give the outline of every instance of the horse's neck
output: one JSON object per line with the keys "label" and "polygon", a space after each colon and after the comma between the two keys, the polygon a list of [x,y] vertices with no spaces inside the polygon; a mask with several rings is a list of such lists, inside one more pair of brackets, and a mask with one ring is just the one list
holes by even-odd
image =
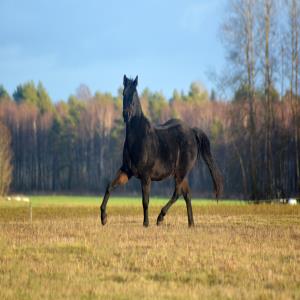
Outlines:
{"label": "horse's neck", "polygon": [[129,123],[127,124],[126,125],[126,138],[132,141],[142,139],[146,134],[146,132],[150,125],[150,123],[146,117],[142,114],[138,116],[133,116]]}
{"label": "horse's neck", "polygon": [[136,106],[134,113],[134,114],[131,119],[126,125],[126,137],[131,144],[131,142],[135,143],[140,141],[145,137],[148,130],[151,125],[148,119],[144,116],[139,98],[137,93],[134,94],[135,99],[134,99]]}

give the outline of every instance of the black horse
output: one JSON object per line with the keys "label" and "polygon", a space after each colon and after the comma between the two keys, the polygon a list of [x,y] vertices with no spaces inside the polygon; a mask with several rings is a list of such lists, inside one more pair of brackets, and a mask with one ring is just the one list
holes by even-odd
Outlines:
{"label": "black horse", "polygon": [[124,74],[123,83],[124,87],[123,94],[123,117],[126,124],[126,136],[123,151],[123,163],[115,178],[107,187],[101,207],[101,221],[104,226],[107,221],[106,207],[111,191],[117,186],[126,184],[132,176],[139,178],[141,182],[144,217],[143,224],[146,228],[149,224],[148,213],[149,196],[151,181],[159,181],[171,176],[175,178],[175,188],[172,197],[169,201],[162,209],[157,219],[157,225],[161,224],[169,208],[182,194],[186,203],[189,227],[194,225],[189,184],[187,176],[190,171],[201,154],[209,169],[213,182],[217,199],[222,191],[222,180],[219,172],[215,164],[210,151],[210,143],[207,137],[203,131],[197,128],[191,128],[183,122],[177,119],[171,119],[162,125],[155,126],[144,116],[139,99],[137,91],[138,77],[134,80],[128,79]]}

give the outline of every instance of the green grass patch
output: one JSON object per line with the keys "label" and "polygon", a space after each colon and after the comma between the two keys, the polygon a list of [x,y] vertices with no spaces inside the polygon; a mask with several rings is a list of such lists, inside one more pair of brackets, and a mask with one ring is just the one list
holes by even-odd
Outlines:
{"label": "green grass patch", "polygon": [[[33,207],[54,205],[73,206],[98,206],[101,204],[103,196],[85,196],[63,195],[28,195],[31,201]],[[132,206],[141,205],[141,197],[131,196],[133,197],[123,196],[111,196],[108,205],[111,206]],[[210,199],[202,199],[198,198],[192,200],[193,205],[218,205],[216,200]],[[166,204],[169,199],[162,197],[150,197],[150,205],[154,206],[158,205],[159,206]],[[223,200],[219,201],[219,205],[243,205],[247,203],[242,201],[236,200]],[[25,206],[29,204],[25,203],[12,201],[0,201],[1,205],[5,205],[5,204]],[[175,205],[185,205],[184,199],[180,198]]]}

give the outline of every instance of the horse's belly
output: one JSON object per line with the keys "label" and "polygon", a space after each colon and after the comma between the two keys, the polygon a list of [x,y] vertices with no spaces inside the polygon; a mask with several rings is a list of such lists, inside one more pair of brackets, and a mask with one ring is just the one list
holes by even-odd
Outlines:
{"label": "horse's belly", "polygon": [[159,181],[169,177],[174,173],[173,170],[174,169],[171,164],[166,163],[168,162],[156,161],[151,171],[151,179],[155,181]]}

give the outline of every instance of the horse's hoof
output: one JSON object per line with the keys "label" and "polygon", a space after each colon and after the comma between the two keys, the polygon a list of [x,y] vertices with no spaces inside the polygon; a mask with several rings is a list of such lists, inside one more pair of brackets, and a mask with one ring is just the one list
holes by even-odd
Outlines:
{"label": "horse's hoof", "polygon": [[103,226],[107,223],[107,215],[105,214],[102,215],[101,213],[101,222]]}
{"label": "horse's hoof", "polygon": [[190,228],[194,228],[195,227],[194,223],[189,223],[188,226]]}
{"label": "horse's hoof", "polygon": [[157,226],[160,226],[163,222],[163,218],[160,214],[157,219]]}
{"label": "horse's hoof", "polygon": [[143,225],[146,229],[149,225],[149,222],[143,222]]}

